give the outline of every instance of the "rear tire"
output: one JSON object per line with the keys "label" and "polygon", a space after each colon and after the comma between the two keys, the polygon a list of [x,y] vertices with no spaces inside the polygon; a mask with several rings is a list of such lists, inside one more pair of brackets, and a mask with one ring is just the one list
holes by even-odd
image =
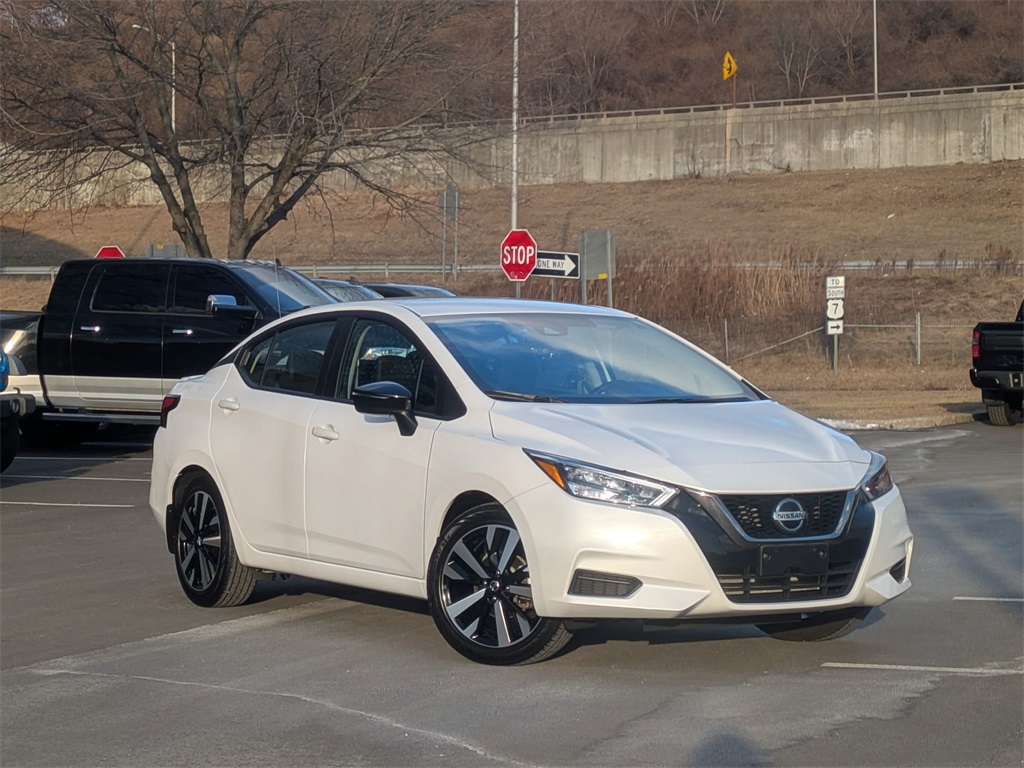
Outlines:
{"label": "rear tire", "polygon": [[240,562],[234,547],[223,501],[214,483],[204,475],[197,475],[188,480],[182,493],[177,496],[170,520],[176,571],[183,591],[192,602],[203,607],[224,607],[242,605],[252,594],[257,580],[255,571]]}
{"label": "rear tire", "polygon": [[799,621],[780,623],[755,625],[764,633],[776,639],[797,642],[817,642],[837,639],[851,633],[870,612],[871,608],[857,608],[816,614]]}
{"label": "rear tire", "polygon": [[1020,416],[1020,412],[1011,407],[1009,403],[1002,402],[997,404],[991,404],[987,405],[987,410],[990,422],[994,425],[999,426],[1012,426],[1019,422]]}
{"label": "rear tire", "polygon": [[540,618],[535,612],[529,568],[522,540],[506,512],[499,505],[491,503],[479,506],[462,514],[446,527],[437,542],[429,564],[427,588],[430,612],[441,635],[457,651],[470,660],[490,665],[519,665],[537,662],[549,657],[562,648],[572,636],[561,619]]}

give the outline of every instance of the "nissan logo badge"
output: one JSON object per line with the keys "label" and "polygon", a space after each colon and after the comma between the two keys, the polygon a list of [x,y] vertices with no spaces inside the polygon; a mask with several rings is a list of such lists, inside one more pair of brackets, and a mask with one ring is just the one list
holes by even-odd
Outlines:
{"label": "nissan logo badge", "polygon": [[776,505],[772,515],[772,519],[780,530],[787,533],[796,533],[803,527],[807,519],[807,514],[799,502],[793,498],[785,498]]}

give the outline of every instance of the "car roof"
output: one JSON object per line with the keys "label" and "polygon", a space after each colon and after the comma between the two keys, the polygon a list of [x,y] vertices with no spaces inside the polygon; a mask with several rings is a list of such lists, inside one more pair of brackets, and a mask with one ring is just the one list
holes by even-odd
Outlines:
{"label": "car roof", "polygon": [[352,302],[314,307],[302,311],[312,313],[358,311],[357,307],[365,308],[372,303],[375,310],[384,307],[401,307],[424,319],[436,317],[501,315],[534,313],[584,314],[625,317],[635,316],[630,313],[606,307],[526,299],[461,297],[394,297],[382,302],[368,300],[364,302]]}

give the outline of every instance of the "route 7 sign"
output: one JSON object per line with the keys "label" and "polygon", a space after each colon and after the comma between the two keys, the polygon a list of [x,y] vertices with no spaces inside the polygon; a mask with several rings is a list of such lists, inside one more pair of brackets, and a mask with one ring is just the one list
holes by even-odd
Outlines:
{"label": "route 7 sign", "polygon": [[826,278],[826,334],[831,336],[840,335],[844,332],[845,298],[845,276],[831,276]]}
{"label": "route 7 sign", "polygon": [[570,253],[538,251],[536,266],[532,272],[532,276],[571,279],[580,279],[580,253]]}

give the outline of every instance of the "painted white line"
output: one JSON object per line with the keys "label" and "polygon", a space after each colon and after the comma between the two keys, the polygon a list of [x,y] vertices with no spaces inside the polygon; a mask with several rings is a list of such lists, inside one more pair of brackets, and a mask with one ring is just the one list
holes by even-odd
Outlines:
{"label": "painted white line", "polygon": [[42,502],[12,501],[0,500],[0,505],[25,506],[62,507],[91,508],[133,508],[138,505],[124,504],[97,504],[75,503],[56,503]]}
{"label": "painted white line", "polygon": [[820,666],[830,668],[858,669],[867,670],[904,671],[917,672],[953,674],[976,676],[995,676],[1024,675],[1024,669],[1019,668],[1005,669],[982,667],[969,668],[955,667],[942,667],[907,665],[895,665],[856,663],[826,662]]}
{"label": "painted white line", "polygon": [[39,479],[56,480],[60,479],[71,480],[101,481],[118,482],[136,482],[147,483],[151,481],[147,478],[138,479],[134,478],[122,478],[87,476],[57,475],[24,474],[24,475],[13,474],[8,476],[9,478],[30,479]]}
{"label": "painted white line", "polygon": [[991,602],[1020,602],[1024,603],[1024,598],[1012,597],[983,597],[961,596],[956,596],[952,598],[955,601],[968,601]]}

